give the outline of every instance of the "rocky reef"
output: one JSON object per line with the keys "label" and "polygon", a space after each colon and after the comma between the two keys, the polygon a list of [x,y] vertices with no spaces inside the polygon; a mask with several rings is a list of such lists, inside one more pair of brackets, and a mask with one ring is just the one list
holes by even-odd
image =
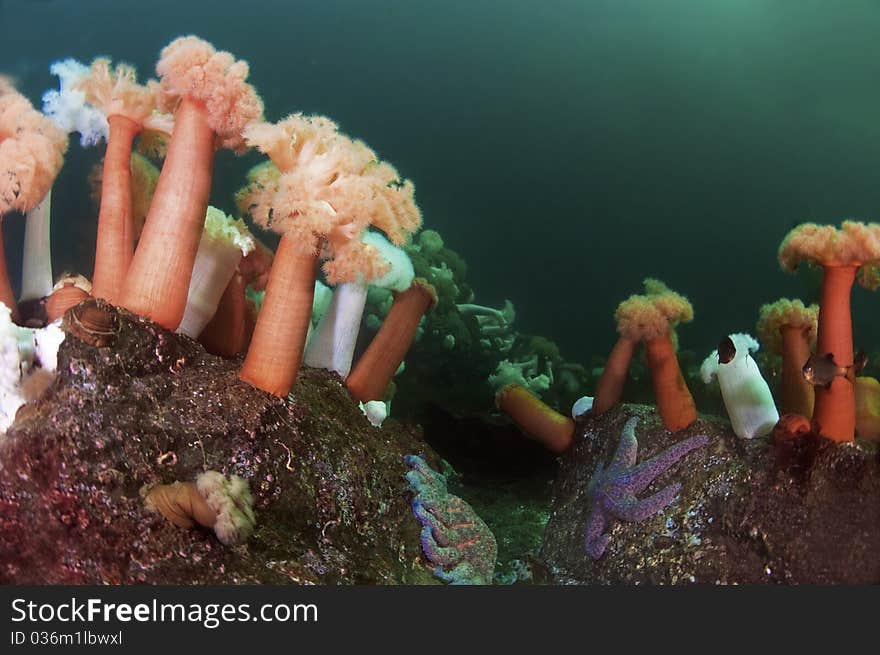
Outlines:
{"label": "rocky reef", "polygon": [[[412,461],[440,470],[444,465],[416,428],[389,419],[379,429],[369,423],[336,374],[304,367],[288,400],[278,399],[238,381],[239,361],[212,357],[197,342],[98,301],[89,300],[66,314],[56,380],[38,400],[23,406],[0,444],[0,583],[338,584],[437,584],[438,558],[424,552],[424,541],[456,545],[446,528],[477,527],[491,555],[478,560],[480,574],[455,581],[490,582],[495,540],[479,518],[445,518],[443,525],[419,515],[419,490],[411,488]],[[838,444],[808,435],[785,441],[737,439],[725,420],[703,416],[679,434],[666,431],[653,406],[621,405],[598,417],[588,414],[578,420],[573,447],[561,456],[541,552],[532,560],[523,543],[507,544],[524,518],[512,510],[492,509],[478,491],[463,489],[499,540],[495,581],[561,584],[880,583],[880,455],[875,443]],[[144,496],[159,485],[195,480],[208,470],[245,479],[252,495],[257,528],[245,542],[227,547],[209,529],[181,529],[147,507]],[[600,488],[604,495],[603,548],[588,552],[587,539]],[[463,550],[442,559],[470,570],[475,561]],[[634,439],[621,455],[621,435],[629,422]],[[467,429],[449,424],[446,430],[460,440]],[[532,470],[520,479],[526,487],[536,479]],[[630,472],[649,471],[643,485]],[[617,500],[635,501],[630,513]],[[547,507],[541,492],[534,507]],[[615,454],[626,465],[614,470]],[[461,543],[474,541],[465,530]]]}
{"label": "rocky reef", "polygon": [[[12,427],[0,439],[0,583],[100,584],[159,583],[175,584],[300,583],[422,584],[438,582],[421,551],[419,522],[413,517],[404,456],[418,452],[436,466],[437,458],[416,430],[388,420],[379,430],[367,421],[336,374],[304,367],[288,400],[278,399],[238,381],[239,362],[209,355],[193,340],[162,329],[150,321],[90,299],[64,316],[67,336],[59,351],[58,378],[40,399],[21,408]],[[227,548],[209,530],[183,530],[145,507],[144,496],[155,485],[194,480],[208,469],[247,480],[254,500],[256,531],[245,543]]]}
{"label": "rocky reef", "polygon": [[[769,439],[738,440],[724,420],[702,417],[684,431],[674,434],[665,429],[652,406],[622,405],[599,417],[585,417],[579,421],[573,448],[561,457],[551,513],[540,557],[547,565],[548,582],[567,584],[656,584],[831,583],[860,584],[880,582],[880,456],[874,443],[839,444],[807,435],[802,443],[773,445]],[[596,468],[612,460],[626,422],[637,416],[638,462],[649,460],[688,438],[706,435],[709,441],[664,471],[645,494],[680,485],[676,500],[642,521],[615,521],[608,527],[609,545],[595,561],[586,551],[587,528],[592,506],[589,485]]]}

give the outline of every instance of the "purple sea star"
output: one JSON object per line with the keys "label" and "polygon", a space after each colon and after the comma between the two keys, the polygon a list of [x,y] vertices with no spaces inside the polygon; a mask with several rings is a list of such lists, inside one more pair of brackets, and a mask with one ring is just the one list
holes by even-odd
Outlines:
{"label": "purple sea star", "polygon": [[708,443],[708,437],[704,435],[695,436],[677,443],[649,460],[636,465],[638,445],[634,430],[639,418],[633,417],[624,426],[617,449],[610,465],[606,468],[599,463],[588,484],[588,496],[591,506],[591,513],[586,525],[586,552],[594,561],[601,557],[610,541],[611,535],[603,532],[612,519],[633,522],[640,522],[661,511],[673,501],[681,489],[681,483],[674,483],[640,501],[636,496],[643,491],[658,477],[691,451]]}
{"label": "purple sea star", "polygon": [[422,525],[421,544],[426,557],[435,567],[434,572],[437,577],[451,584],[484,585],[492,583],[497,554],[497,545],[494,536],[470,505],[460,498],[447,492],[446,477],[429,467],[423,458],[415,455],[407,455],[404,462],[410,469],[405,476],[416,494],[412,502],[413,513]]}

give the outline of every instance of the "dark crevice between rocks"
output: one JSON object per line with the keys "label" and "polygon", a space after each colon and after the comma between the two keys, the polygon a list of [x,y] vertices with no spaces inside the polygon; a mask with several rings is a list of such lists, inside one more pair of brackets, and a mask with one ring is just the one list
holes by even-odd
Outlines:
{"label": "dark crevice between rocks", "polygon": [[528,438],[506,418],[500,416],[493,420],[454,417],[438,407],[429,406],[419,414],[418,421],[423,427],[425,439],[455,472],[448,476],[450,491],[467,501],[491,529],[498,543],[498,563],[496,569],[496,582],[535,582],[534,566],[549,515],[552,485],[557,469],[557,458],[536,442]]}

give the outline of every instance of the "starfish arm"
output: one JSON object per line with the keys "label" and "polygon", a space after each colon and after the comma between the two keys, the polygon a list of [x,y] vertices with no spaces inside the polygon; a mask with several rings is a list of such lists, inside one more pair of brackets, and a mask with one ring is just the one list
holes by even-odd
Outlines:
{"label": "starfish arm", "polygon": [[640,500],[629,494],[617,500],[609,500],[610,505],[609,510],[620,520],[632,522],[640,522],[656,514],[667,507],[675,498],[681,490],[681,483],[675,483],[664,488],[658,492],[644,499]]}
{"label": "starfish arm", "polygon": [[424,526],[431,526],[436,522],[435,518],[425,506],[418,498],[412,501],[412,507],[413,513],[417,520]]}
{"label": "starfish arm", "polygon": [[640,521],[644,520],[662,511],[672,503],[677,497],[681,490],[682,486],[680,483],[673,483],[646,498],[639,500],[635,510],[635,520]]}
{"label": "starfish arm", "polygon": [[638,501],[633,494],[624,492],[613,496],[606,496],[605,501],[605,508],[614,518],[624,521],[633,521],[633,513]]}
{"label": "starfish arm", "polygon": [[585,534],[585,538],[586,552],[594,559],[598,559],[601,555],[610,540],[610,535],[602,535],[606,525],[606,520],[603,510],[595,503],[588,519]]}
{"label": "starfish arm", "polygon": [[601,535],[606,525],[606,520],[603,510],[596,504],[595,504],[588,519],[585,532],[586,540],[589,541],[594,539]]}
{"label": "starfish arm", "polygon": [[599,462],[589,480],[588,485],[588,490],[596,489],[600,486],[606,473],[604,466],[601,462]]}
{"label": "starfish arm", "polygon": [[413,499],[413,510],[419,520],[424,523],[423,519],[428,520],[434,525],[435,533],[439,532],[445,537],[450,538],[456,530],[473,525],[473,509],[460,498],[450,495],[441,499],[429,497]]}
{"label": "starfish arm", "polygon": [[459,552],[457,548],[453,547],[444,547],[438,543],[430,526],[424,526],[421,532],[421,543],[423,552],[426,558],[432,563],[442,565],[448,565],[456,563],[459,558]]}
{"label": "starfish arm", "polygon": [[427,488],[440,491],[446,491],[446,481],[445,477],[429,467],[424,459],[418,456],[412,455],[407,455],[404,459],[406,464],[411,470],[407,472],[405,477],[412,487],[417,491]]}
{"label": "starfish arm", "polygon": [[626,488],[631,494],[637,494],[643,491],[660,475],[693,450],[706,444],[709,438],[704,435],[699,435],[682,441],[675,444],[659,454],[632,468],[626,473],[618,478],[615,483]]}
{"label": "starfish arm", "polygon": [[447,504],[444,499],[441,500],[431,496],[426,497],[418,496],[413,501],[413,509],[415,513],[417,504],[420,508],[420,512],[432,515],[434,521],[438,521],[442,520],[444,515],[447,510]]}
{"label": "starfish arm", "polygon": [[489,584],[475,570],[470,562],[464,561],[447,570],[441,565],[435,568],[435,575],[442,580],[452,585],[478,585]]}
{"label": "starfish arm", "polygon": [[624,468],[629,468],[636,464],[638,444],[635,435],[635,428],[638,422],[638,417],[633,417],[628,420],[622,431],[619,443],[613,458],[611,466],[620,465]]}
{"label": "starfish arm", "polygon": [[595,540],[587,542],[586,549],[587,554],[594,560],[600,559],[604,553],[611,539],[610,534],[602,534]]}
{"label": "starfish arm", "polygon": [[405,464],[411,469],[426,478],[432,478],[436,473],[430,468],[422,457],[415,455],[405,455],[404,460]]}
{"label": "starfish arm", "polygon": [[428,485],[428,480],[422,473],[416,470],[411,470],[406,473],[405,477],[413,489],[420,489]]}
{"label": "starfish arm", "polygon": [[431,507],[419,499],[417,499],[412,502],[412,507],[414,515],[424,528],[428,528],[431,531],[433,539],[442,546],[446,546],[453,541],[448,528],[442,521],[439,515],[435,514]]}

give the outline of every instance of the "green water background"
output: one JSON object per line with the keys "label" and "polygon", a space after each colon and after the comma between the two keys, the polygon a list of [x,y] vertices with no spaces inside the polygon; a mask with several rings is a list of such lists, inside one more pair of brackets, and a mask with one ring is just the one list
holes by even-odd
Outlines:
{"label": "green water background", "polygon": [[[863,0],[664,0],[432,1],[258,0],[252,2],[161,0],[0,0],[0,66],[34,102],[57,81],[47,72],[51,61],[70,56],[86,61],[103,54],[135,64],[143,78],[153,75],[159,49],[177,35],[194,33],[250,62],[251,78],[263,96],[269,120],[297,111],[328,114],[349,134],[362,138],[415,182],[426,226],[436,229],[467,261],[478,302],[499,305],[507,297],[516,304],[520,329],[555,339],[568,359],[584,361],[606,352],[614,339],[612,309],[649,275],[660,277],[694,301],[696,322],[680,331],[683,346],[706,354],[727,331],[753,330],[758,305],[783,295],[805,295],[816,290],[807,276],[791,277],[779,271],[774,253],[789,228],[803,220],[878,219],[880,142],[880,3]],[[96,211],[89,201],[85,175],[103,148],[85,152],[74,141],[56,188],[53,207],[55,267],[91,273]],[[257,157],[219,154],[211,202],[232,211],[231,195]],[[872,349],[880,299],[859,289],[855,292],[856,346]],[[10,218],[4,223],[10,269],[18,272],[21,221]]]}

